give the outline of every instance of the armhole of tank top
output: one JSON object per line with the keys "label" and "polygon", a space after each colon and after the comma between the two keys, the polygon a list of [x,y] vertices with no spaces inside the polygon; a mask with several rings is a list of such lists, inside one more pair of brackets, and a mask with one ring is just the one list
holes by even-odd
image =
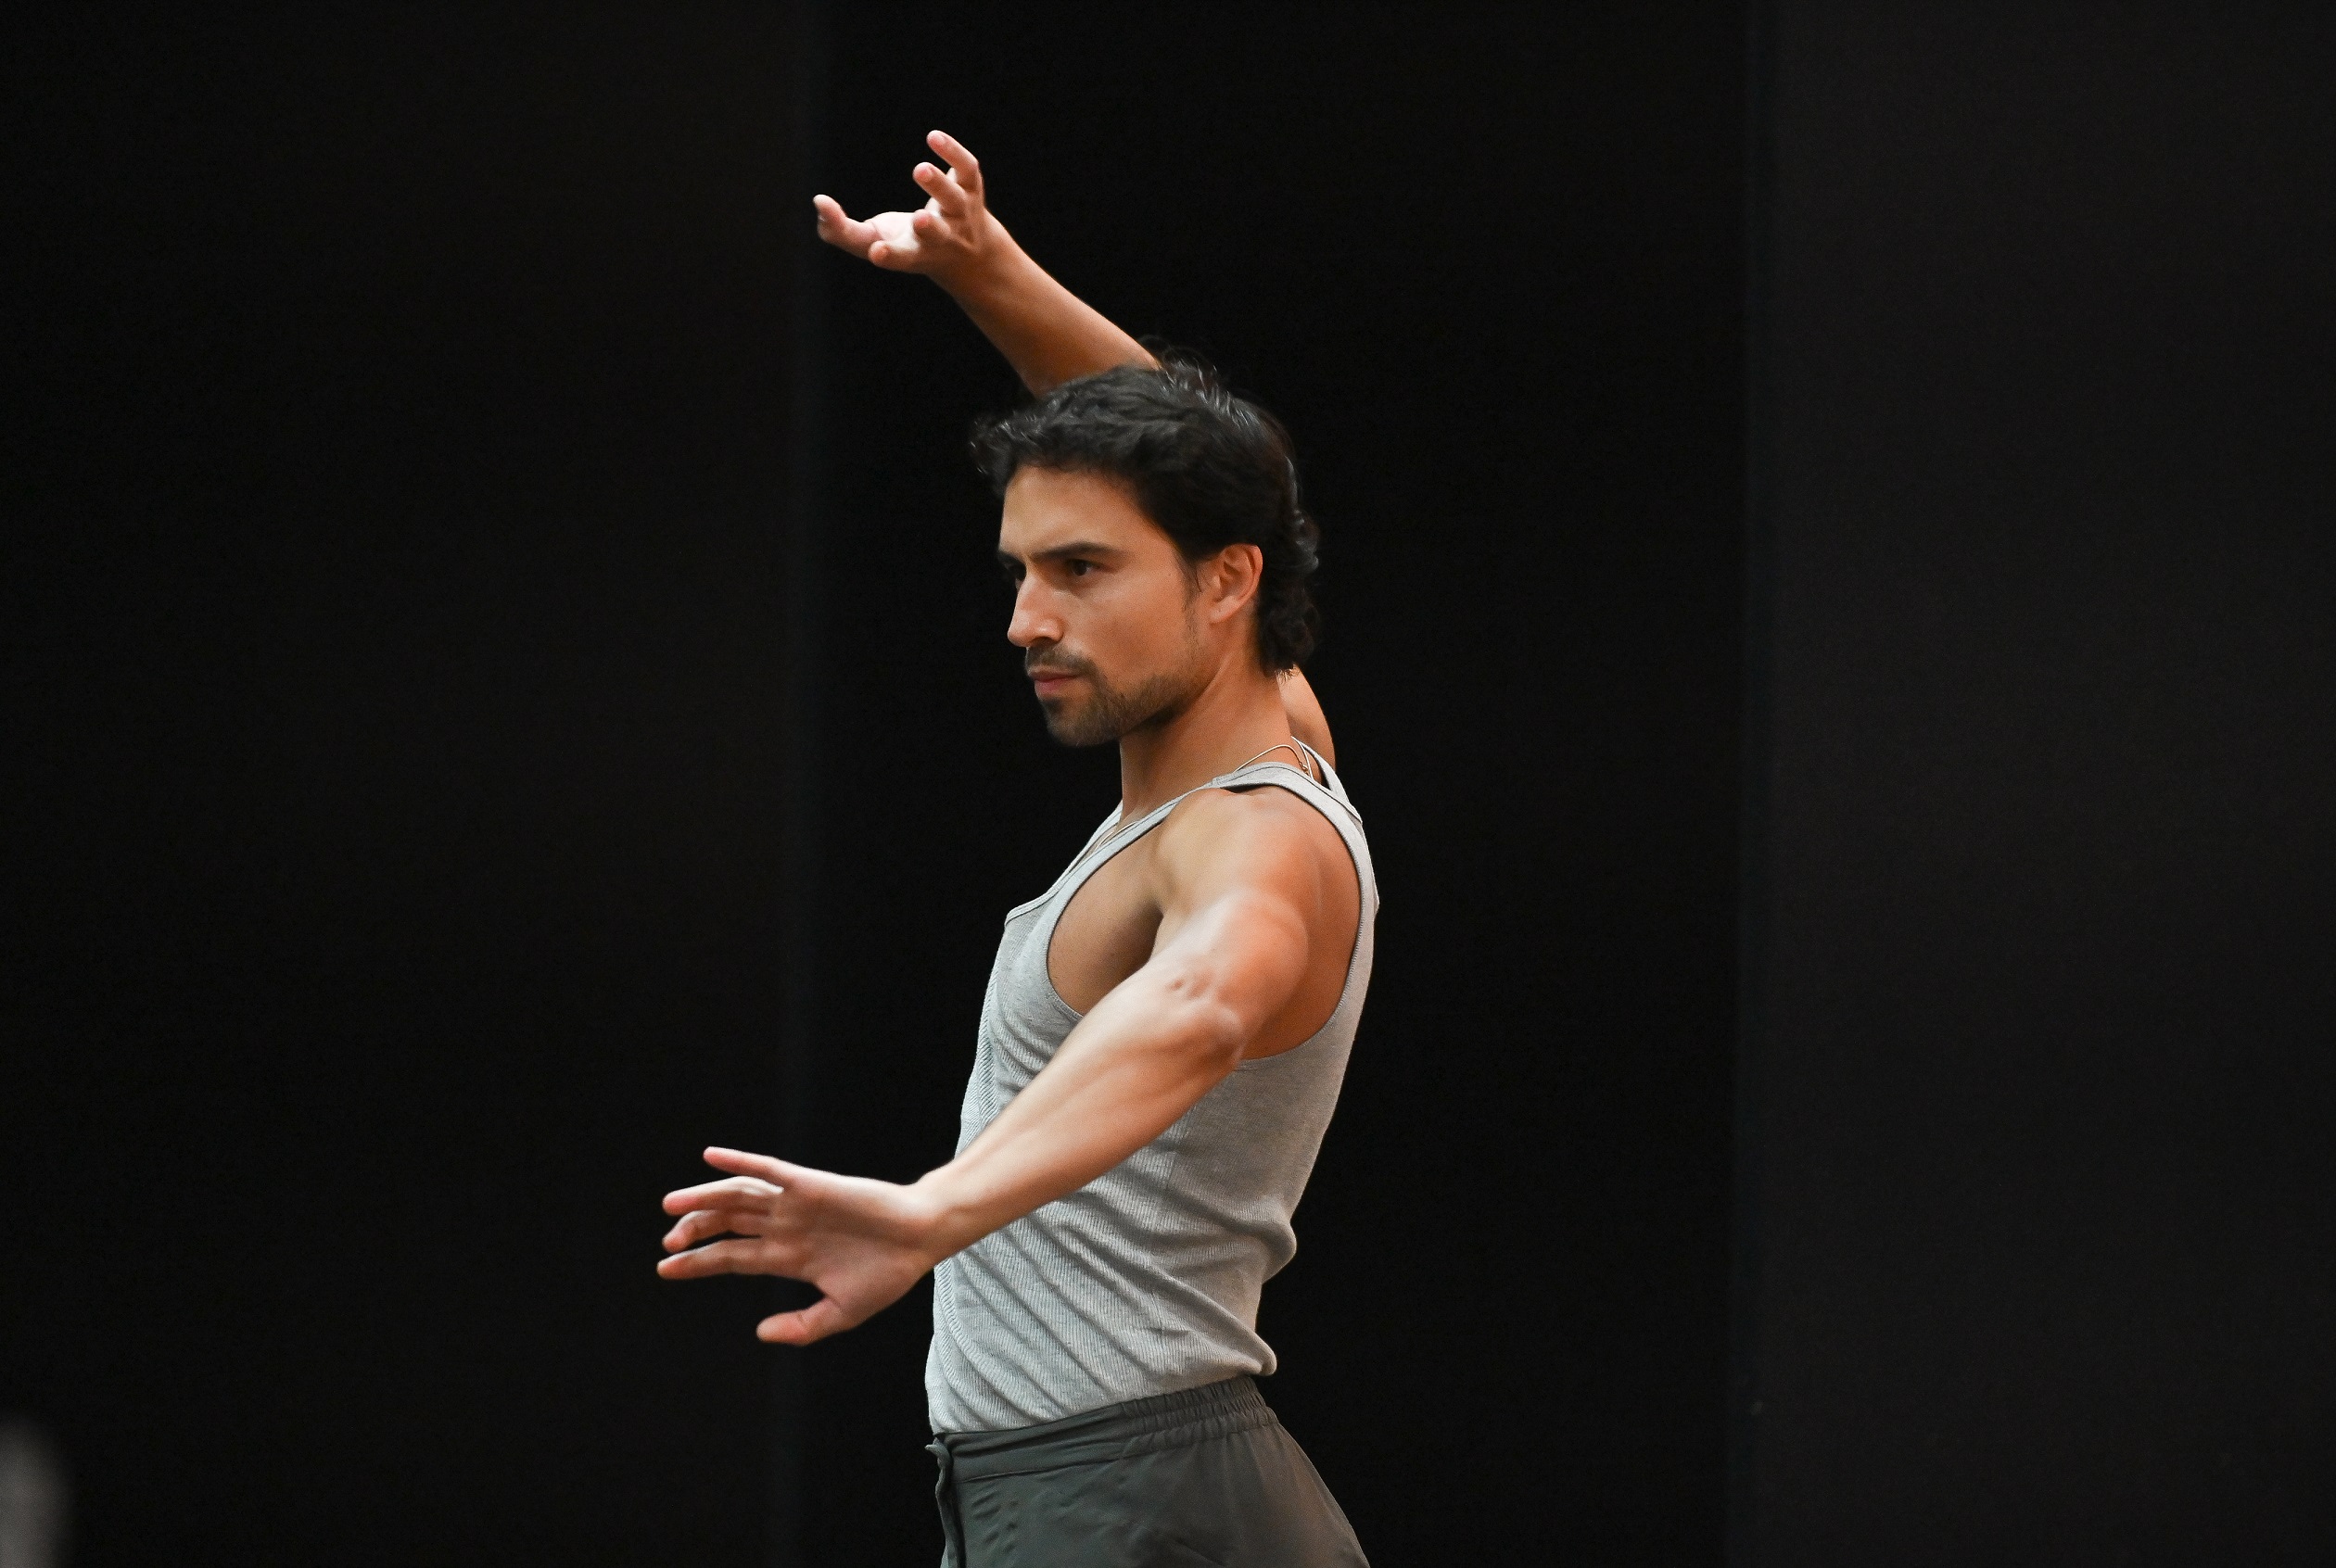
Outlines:
{"label": "armhole of tank top", "polygon": [[[1108,841],[1121,823],[1116,812],[1040,899],[1008,917],[1010,921],[1028,909],[1052,904],[1052,915],[1030,939],[1038,951],[1039,968],[1047,998],[1070,1019],[1082,1020],[1086,1014],[1072,1006],[1061,995],[1052,978],[1051,947],[1060,920],[1086,882],[1120,854],[1150,834],[1183,800],[1196,790],[1156,807],[1114,842]],[[1094,854],[1100,842],[1104,853]]]}
{"label": "armhole of tank top", "polygon": [[1116,806],[1083,844],[1072,860],[1042,893],[1009,909],[1004,922],[1009,924],[1045,904],[1061,890],[1064,880],[1074,873],[1100,841],[1121,824],[1120,810]]}
{"label": "armhole of tank top", "polygon": [[[1288,765],[1267,764],[1239,770],[1194,788],[1156,807],[1102,854],[1088,860],[1099,842],[1108,840],[1121,824],[1116,810],[1044,895],[1009,913],[1009,923],[1033,910],[1054,904],[1052,917],[1033,936],[1047,996],[1070,1019],[1080,1020],[1086,1016],[1062,998],[1051,974],[1051,946],[1061,917],[1086,881],[1114,857],[1158,828],[1183,801],[1212,788],[1240,793],[1254,788],[1283,788],[1298,793],[1325,816],[1339,840],[1356,877],[1358,902],[1356,934],[1337,1005],[1320,1031],[1275,1056],[1239,1063],[1235,1070],[1301,1053],[1326,1031],[1344,1009],[1352,988],[1354,968],[1374,899],[1363,862],[1330,812],[1284,781],[1269,778],[1242,778],[1248,772],[1293,774],[1332,804],[1354,816],[1356,831],[1360,832],[1360,816],[1322,783]],[[1315,755],[1327,776],[1332,770]]]}

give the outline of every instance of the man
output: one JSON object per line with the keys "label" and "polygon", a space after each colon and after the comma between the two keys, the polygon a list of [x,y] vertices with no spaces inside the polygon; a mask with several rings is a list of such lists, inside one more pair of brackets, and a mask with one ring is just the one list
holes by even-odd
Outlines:
{"label": "man", "polygon": [[1037,400],[977,429],[975,454],[1003,498],[998,556],[1017,588],[1009,627],[1051,733],[1070,745],[1119,744],[1120,806],[1044,896],[1010,913],[987,992],[956,1157],[907,1186],[832,1174],[729,1149],[705,1154],[730,1178],[669,1195],[667,1278],[762,1272],[809,1281],[822,1297],[758,1325],[763,1340],[801,1346],[856,1325],[935,1273],[935,1323],[927,1377],[949,1563],[990,1564],[1360,1564],[1364,1558],[1341,1512],[1251,1381],[1276,1366],[1255,1326],[1259,1291],[1295,1250],[1290,1222],[1335,1102],[1369,976],[1376,892],[1361,824],[1330,770],[1331,740],[1297,662],[1311,649],[1314,542],[1280,426],[1190,364],[1164,364],[1037,268],[988,211],[976,160],[937,131],[913,177],[930,197],[922,210],[855,221],[825,196],[814,201],[823,238],[881,267],[926,274],[949,292],[1013,365]]}

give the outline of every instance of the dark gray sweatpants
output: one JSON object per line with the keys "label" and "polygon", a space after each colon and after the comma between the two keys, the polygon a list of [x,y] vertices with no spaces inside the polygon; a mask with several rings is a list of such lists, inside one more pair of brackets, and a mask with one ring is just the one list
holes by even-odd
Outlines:
{"label": "dark gray sweatpants", "polygon": [[1367,1568],[1341,1509],[1247,1376],[1202,1387],[1116,1405],[1044,1424],[1000,1432],[939,1435],[930,1448],[941,1466],[935,1492],[946,1537],[946,1568]]}

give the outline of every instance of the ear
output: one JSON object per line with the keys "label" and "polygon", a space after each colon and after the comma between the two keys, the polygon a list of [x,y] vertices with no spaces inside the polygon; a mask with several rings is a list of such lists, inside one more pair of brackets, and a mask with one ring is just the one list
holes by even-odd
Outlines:
{"label": "ear", "polygon": [[1262,577],[1263,550],[1255,544],[1241,543],[1228,546],[1201,563],[1201,587],[1207,601],[1206,618],[1213,625],[1233,617],[1253,601]]}

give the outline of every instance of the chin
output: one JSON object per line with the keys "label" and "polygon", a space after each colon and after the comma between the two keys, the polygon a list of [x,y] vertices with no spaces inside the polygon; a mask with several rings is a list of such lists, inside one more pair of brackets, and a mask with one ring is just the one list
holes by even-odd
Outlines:
{"label": "chin", "polygon": [[1112,742],[1120,739],[1122,731],[1109,722],[1110,715],[1097,714],[1091,706],[1076,706],[1060,702],[1050,703],[1041,702],[1045,722],[1050,737],[1066,747],[1085,748]]}

